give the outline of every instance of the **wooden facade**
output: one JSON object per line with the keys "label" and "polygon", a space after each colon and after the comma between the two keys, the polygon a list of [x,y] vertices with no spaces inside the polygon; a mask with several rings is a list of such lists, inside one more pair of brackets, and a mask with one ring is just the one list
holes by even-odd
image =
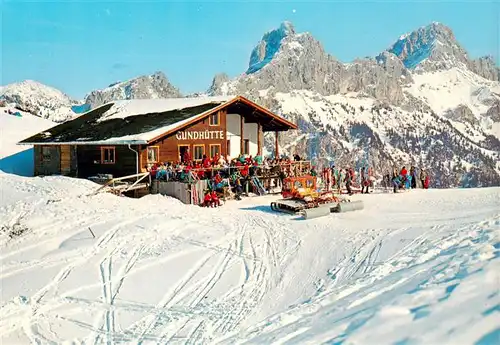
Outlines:
{"label": "wooden facade", "polygon": [[[136,154],[125,145],[109,146],[87,145],[34,145],[34,162],[35,166],[34,173],[35,176],[44,175],[62,175],[80,177],[85,178],[99,174],[111,174],[114,176],[124,176],[136,173]],[[136,152],[140,147],[135,147]]]}
{"label": "wooden facade", "polygon": [[[81,142],[31,142],[27,138],[24,142],[34,144],[35,175],[45,175],[60,174],[85,178],[102,174],[109,174],[115,177],[119,177],[139,173],[146,167],[157,163],[170,162],[175,163],[181,161],[184,150],[189,149],[191,159],[195,161],[201,161],[204,155],[212,158],[216,153],[225,157],[236,158],[241,154],[254,156],[263,154],[264,130],[276,132],[276,146],[275,155],[278,156],[278,132],[297,128],[294,124],[280,118],[257,105],[241,97],[237,97],[231,101],[214,107],[202,116],[195,116],[189,117],[179,125],[149,140],[145,144],[129,143],[114,143],[108,140],[109,144],[103,145]],[[46,140],[41,135],[39,141]],[[81,118],[73,121],[85,121]],[[79,129],[83,125],[76,123]]]}
{"label": "wooden facade", "polygon": [[141,168],[155,163],[166,162],[176,162],[180,161],[184,151],[187,147],[193,160],[201,160],[204,154],[210,157],[216,152],[220,155],[226,155],[228,143],[226,138],[227,134],[226,125],[227,114],[226,110],[221,110],[216,112],[212,115],[198,122],[194,123],[189,127],[166,136],[158,138],[149,144],[140,147],[140,161],[139,163]]}

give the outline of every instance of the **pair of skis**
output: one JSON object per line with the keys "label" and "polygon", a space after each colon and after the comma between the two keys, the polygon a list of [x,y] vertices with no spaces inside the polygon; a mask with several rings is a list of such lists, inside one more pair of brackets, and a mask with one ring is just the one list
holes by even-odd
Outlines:
{"label": "pair of skis", "polygon": [[262,195],[266,194],[266,192],[264,186],[263,186],[261,181],[256,177],[255,176],[251,178],[251,182],[254,188],[258,195]]}

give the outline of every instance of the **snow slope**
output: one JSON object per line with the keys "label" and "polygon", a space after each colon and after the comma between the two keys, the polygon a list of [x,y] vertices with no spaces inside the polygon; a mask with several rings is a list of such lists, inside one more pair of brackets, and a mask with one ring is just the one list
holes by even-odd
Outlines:
{"label": "snow slope", "polygon": [[500,101],[500,83],[486,80],[470,71],[456,68],[447,70],[413,75],[414,82],[405,89],[414,96],[429,105],[433,111],[440,115],[445,115],[447,111],[452,110],[461,105],[465,106],[470,109],[476,121],[480,124],[480,128],[486,132],[500,139],[500,130],[499,124],[494,122],[485,116],[489,108],[496,102]]}
{"label": "snow slope", "polygon": [[[4,223],[0,240],[1,277],[0,338],[4,344],[55,343],[203,344],[208,343],[342,343],[348,344],[437,343],[483,344],[499,335],[500,227],[499,188],[456,190],[418,190],[410,193],[355,196],[365,201],[365,210],[306,221],[287,215],[271,213],[269,203],[276,195],[228,202],[220,209],[207,209],[182,204],[173,198],[151,195],[138,199],[121,198],[108,194],[88,195],[99,186],[92,182],[64,177],[27,178],[0,173],[1,202],[0,217]],[[10,239],[8,233],[23,233]]]}
{"label": "snow slope", "polygon": [[[33,176],[33,150],[32,146],[22,146],[15,144],[18,142],[44,130],[57,125],[57,123],[35,116],[25,112],[19,111],[11,107],[0,107],[0,170],[9,173],[13,173],[25,176]],[[8,109],[12,112],[19,112],[22,116],[21,118],[7,113]]]}

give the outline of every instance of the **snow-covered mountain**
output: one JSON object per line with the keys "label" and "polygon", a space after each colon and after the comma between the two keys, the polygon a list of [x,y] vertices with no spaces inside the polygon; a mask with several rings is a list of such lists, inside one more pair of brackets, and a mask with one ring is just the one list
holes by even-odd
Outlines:
{"label": "snow-covered mountain", "polygon": [[500,78],[500,70],[496,66],[491,56],[488,56],[472,60],[468,58],[468,55],[464,48],[459,44],[450,28],[440,23],[435,22],[427,26],[422,27],[410,33],[402,35],[387,51],[397,56],[403,63],[406,68],[414,70],[418,72],[426,72],[452,68],[457,67],[468,68],[477,74],[487,79],[498,81]]}
{"label": "snow-covered mountain", "polygon": [[116,82],[103,89],[92,91],[84,97],[84,101],[73,100],[69,96],[54,88],[31,80],[10,84],[0,88],[0,100],[20,110],[28,112],[34,115],[49,119],[56,122],[63,122],[98,106],[114,100],[123,99],[165,98],[178,97],[183,97],[178,89],[172,86],[163,72],[157,72],[151,75],[142,76],[123,82]]}
{"label": "snow-covered mountain", "polygon": [[[0,100],[19,110],[56,122],[63,122],[73,117],[82,112],[82,103],[72,99],[67,95],[59,90],[32,80],[27,80],[20,82],[7,85],[0,88]],[[88,110],[84,106],[83,110]]]}
{"label": "snow-covered mountain", "polygon": [[[359,166],[369,164],[380,174],[385,174],[394,167],[413,164],[430,169],[435,187],[500,185],[500,74],[491,57],[471,59],[456,39],[451,29],[440,23],[433,23],[401,36],[389,47],[373,58],[357,59],[350,63],[342,63],[325,51],[321,43],[309,33],[297,33],[292,23],[284,22],[277,29],[267,32],[252,51],[246,72],[232,80],[226,73],[217,74],[205,94],[212,95],[241,94],[298,123],[301,130],[281,136],[280,141],[283,152],[303,154],[321,164],[335,163],[339,166]],[[116,99],[181,97],[179,90],[172,85],[163,73],[158,72],[127,81],[115,83],[104,89],[89,92],[79,110],[86,110]],[[38,107],[57,108],[56,98],[47,97],[45,92],[32,92],[30,97]],[[68,97],[60,106],[66,110],[71,101]],[[9,92],[9,100],[16,98],[16,92]],[[269,138],[268,144],[271,148],[275,144]],[[33,107],[34,114],[38,114],[38,108]],[[10,84],[4,90],[13,88]]]}
{"label": "snow-covered mountain", "polygon": [[321,44],[310,33],[296,33],[291,23],[285,22],[277,29],[266,33],[252,52],[247,72],[232,80],[225,75],[216,75],[208,93],[215,95],[243,94],[292,119],[299,124],[300,132],[285,135],[280,142],[285,151],[304,153],[310,158],[319,160],[324,164],[334,162],[339,166],[371,164],[379,173],[386,173],[393,167],[412,164],[426,167],[432,172],[435,186],[483,186],[500,184],[500,165],[498,161],[500,153],[500,88],[498,69],[489,57],[471,61],[450,30],[442,24],[434,23],[399,38],[394,45],[374,58],[360,59],[348,64],[342,63],[324,51]]}
{"label": "snow-covered mountain", "polygon": [[171,84],[163,72],[157,72],[153,74],[145,76],[141,76],[127,81],[114,83],[101,90],[94,90],[85,96],[85,103],[93,108],[117,99],[146,99],[169,98],[173,98],[182,97],[182,96],[178,89]]}

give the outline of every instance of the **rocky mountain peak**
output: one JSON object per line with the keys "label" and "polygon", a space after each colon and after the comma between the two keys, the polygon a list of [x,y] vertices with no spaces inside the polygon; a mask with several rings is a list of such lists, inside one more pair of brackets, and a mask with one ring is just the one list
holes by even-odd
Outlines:
{"label": "rocky mountain peak", "polygon": [[92,91],[92,92],[85,96],[85,103],[90,105],[91,109],[101,105],[115,100],[132,99],[170,98],[182,97],[180,91],[170,83],[165,74],[160,71],[158,71],[150,75],[141,76],[122,82],[115,83],[104,89]]}
{"label": "rocky mountain peak", "polygon": [[477,59],[471,60],[468,65],[469,69],[475,73],[489,80],[500,81],[500,68],[496,64],[492,56],[485,56]]}
{"label": "rocky mountain peak", "polygon": [[473,60],[469,58],[466,51],[457,40],[451,28],[439,22],[434,22],[430,24],[419,28],[413,32],[402,35],[387,51],[398,57],[403,63],[406,68],[415,72],[429,72],[449,69],[455,67],[464,67],[487,79],[496,81],[500,80],[500,70],[495,64],[493,58],[488,56]]}
{"label": "rocky mountain peak", "polygon": [[292,23],[288,21],[285,21],[276,29],[271,30],[265,33],[260,41],[252,51],[250,57],[249,66],[246,72],[248,74],[254,73],[258,71],[263,67],[270,62],[280,49],[283,39],[287,37],[295,34],[295,29]]}
{"label": "rocky mountain peak", "polygon": [[277,92],[290,92],[294,90],[308,90],[317,92],[323,95],[329,95],[339,93],[360,92],[395,103],[403,101],[403,93],[400,87],[400,83],[411,81],[411,77],[403,78],[409,74],[400,59],[392,53],[381,54],[378,61],[374,59],[359,59],[350,64],[343,64],[325,51],[321,43],[309,33],[297,33],[290,22],[284,22],[279,28],[265,33],[262,40],[252,51],[249,70],[243,75],[231,81],[223,81],[219,78],[217,87],[210,87],[209,94],[241,94],[254,97],[262,92],[270,97]]}
{"label": "rocky mountain peak", "polygon": [[448,27],[438,22],[434,22],[426,26],[421,27],[410,33],[403,35],[387,50],[397,56],[402,60],[405,67],[411,69],[423,68],[427,71],[432,70],[455,67],[457,62],[467,64],[467,54],[457,41],[452,30]]}
{"label": "rocky mountain peak", "polygon": [[223,89],[227,82],[231,81],[230,80],[229,76],[225,73],[220,73],[215,75],[212,81],[211,85],[207,91],[208,94],[225,94]]}

